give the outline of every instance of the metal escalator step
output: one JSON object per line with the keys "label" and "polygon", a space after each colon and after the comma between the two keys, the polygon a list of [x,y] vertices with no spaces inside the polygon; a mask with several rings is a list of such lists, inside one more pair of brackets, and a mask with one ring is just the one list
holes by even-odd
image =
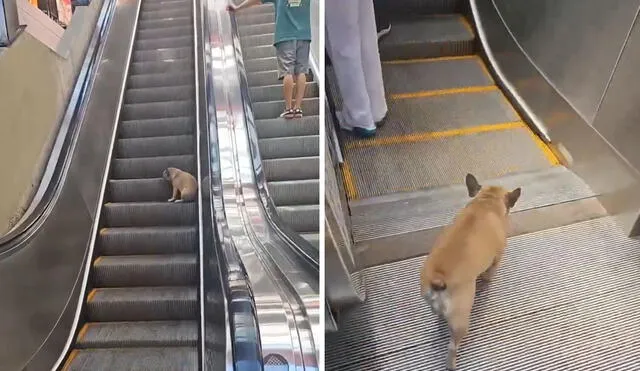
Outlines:
{"label": "metal escalator step", "polygon": [[319,234],[317,233],[302,233],[301,236],[303,238],[309,242],[312,245],[317,248],[319,248],[320,241],[319,240]]}
{"label": "metal escalator step", "polygon": [[376,3],[376,10],[390,14],[395,18],[402,16],[411,16],[416,14],[425,15],[431,15],[435,14],[442,15],[461,13],[463,9],[464,2],[460,0],[402,0],[402,6],[396,6],[396,4],[381,4],[380,7]]}
{"label": "metal escalator step", "polygon": [[143,9],[140,13],[139,20],[150,20],[172,18],[188,17],[192,15],[193,11],[193,8],[189,6],[183,7],[175,7],[171,9],[161,9],[157,10],[149,9]]}
{"label": "metal escalator step", "polygon": [[277,207],[278,214],[283,221],[296,231],[300,233],[309,232],[319,232],[319,206],[317,205],[307,205],[281,206]]}
{"label": "metal escalator step", "polygon": [[[253,102],[254,118],[257,120],[278,118],[285,108],[285,104],[283,100],[281,101],[259,102]],[[316,116],[314,115],[319,115],[319,98],[315,97],[316,98],[305,98],[302,102],[302,109],[305,115]]]}
{"label": "metal escalator step", "polygon": [[192,26],[186,25],[170,27],[154,29],[139,30],[137,34],[137,41],[145,41],[158,39],[171,38],[177,37],[188,36],[192,37],[193,30]]}
{"label": "metal escalator step", "polygon": [[245,36],[262,34],[273,33],[275,32],[275,23],[272,21],[271,23],[259,24],[247,25],[243,26],[239,25],[238,30],[239,34],[241,37]]}
{"label": "metal escalator step", "polygon": [[269,193],[272,198],[274,203],[278,206],[313,204],[319,203],[319,179],[309,179],[307,180],[283,181],[268,182],[268,187]]}
{"label": "metal escalator step", "polygon": [[269,45],[269,46],[273,45],[274,41],[274,34],[263,34],[261,35],[252,35],[240,38],[241,44],[243,48]]}
{"label": "metal escalator step", "polygon": [[294,157],[298,157],[319,156],[319,137],[317,134],[312,136],[301,136],[289,137],[271,138],[259,139],[259,146],[260,154],[262,159],[268,159]]}
{"label": "metal escalator step", "polygon": [[119,128],[120,132],[119,134],[121,138],[135,138],[161,136],[180,135],[192,134],[194,132],[195,120],[195,116],[189,116],[185,117],[177,117],[158,119],[140,120],[122,121]]}
{"label": "metal escalator step", "polygon": [[129,348],[92,349],[74,350],[70,356],[70,363],[62,370],[67,371],[111,371],[116,370],[123,371],[127,370],[134,371],[193,371],[199,369],[199,356],[197,347],[156,347],[152,348]]}
{"label": "metal escalator step", "polygon": [[162,172],[169,167],[175,167],[193,174],[195,169],[195,156],[191,155],[184,155],[180,156],[168,156],[143,158],[113,159],[112,166],[112,179],[128,179],[155,178],[162,176]]}
{"label": "metal escalator step", "polygon": [[183,98],[185,94],[176,95],[173,100],[183,100],[190,99],[194,94],[195,86],[194,88],[195,78],[193,71],[184,71],[186,72],[167,74],[163,73],[134,75],[129,77],[127,87],[131,89],[156,88],[161,87],[164,89],[156,89],[155,95],[158,95],[167,88],[178,88],[187,90],[185,86],[191,86],[191,95],[186,95],[190,98]]}
{"label": "metal escalator step", "polygon": [[180,117],[193,115],[195,112],[195,101],[191,100],[179,100],[181,101],[162,102],[142,103],[124,104],[121,113],[121,120],[125,121],[129,120],[158,119],[173,117]]}
{"label": "metal escalator step", "polygon": [[141,6],[141,11],[154,10],[171,9],[187,7],[193,7],[193,2],[189,0],[166,0],[164,1],[145,1]]}
{"label": "metal escalator step", "polygon": [[[283,89],[282,85],[271,85],[267,86],[263,86],[251,87],[249,91],[252,102],[276,101],[282,99],[283,95]],[[318,83],[314,81],[306,84],[305,93],[305,98],[318,97],[319,95],[319,88]]]}
{"label": "metal escalator step", "polygon": [[267,45],[265,46],[260,46],[243,48],[243,56],[245,60],[257,59],[261,58],[276,57],[275,51],[275,47],[271,45]]}
{"label": "metal escalator step", "polygon": [[150,137],[144,138],[126,138],[117,140],[115,151],[115,157],[120,158],[152,157],[155,156],[182,155],[190,154],[195,152],[195,140],[193,135],[180,135],[178,136]]}
{"label": "metal escalator step", "polygon": [[237,15],[255,14],[274,13],[274,8],[272,4],[268,3],[263,3],[263,4],[243,9],[241,13],[237,13]]}
{"label": "metal escalator step", "polygon": [[151,347],[196,347],[198,342],[198,321],[146,321],[144,322],[116,322],[104,323],[94,322],[86,323],[79,333],[75,346],[80,349],[95,348],[128,348]]}
{"label": "metal escalator step", "polygon": [[475,55],[459,59],[436,59],[397,64],[393,63],[384,63],[382,67],[386,93],[391,94],[407,93],[469,87],[494,85],[494,81],[488,73],[481,59]]}
{"label": "metal escalator step", "polygon": [[197,300],[197,289],[193,287],[128,287],[126,288],[100,288],[94,289],[89,293],[87,301],[87,314],[90,322],[143,321],[188,320],[197,318],[198,309]]}
{"label": "metal escalator step", "polygon": [[[192,85],[180,85],[178,86],[164,86],[160,89],[157,87],[139,87],[127,89],[125,93],[125,104],[140,103],[163,102],[169,102],[175,100],[193,100],[195,96],[195,87]],[[132,77],[150,76],[148,75],[139,75]],[[192,74],[192,82],[194,78]],[[131,86],[131,80],[129,80],[130,84]]]}
{"label": "metal escalator step", "polygon": [[292,158],[263,160],[263,167],[267,181],[281,181],[294,180],[315,179],[319,179],[319,157],[314,157]]}
{"label": "metal escalator step", "polygon": [[195,285],[198,281],[198,265],[196,253],[192,254],[146,255],[100,256],[93,263],[92,270],[94,286],[103,288],[116,287],[149,286],[182,286]]}
{"label": "metal escalator step", "polygon": [[192,55],[188,58],[175,60],[142,62],[135,62],[130,65],[130,78],[134,75],[164,73],[168,74],[175,73],[181,73],[189,71],[194,72],[194,60]]}
{"label": "metal escalator step", "polygon": [[193,56],[194,52],[193,45],[188,47],[172,48],[168,48],[152,50],[137,50],[133,52],[133,62],[146,62],[151,61],[155,62],[160,61],[181,59],[188,58]]}
{"label": "metal escalator step", "polygon": [[270,13],[246,14],[238,13],[236,16],[238,26],[255,25],[262,24],[266,24],[274,22],[274,13]]}
{"label": "metal escalator step", "polygon": [[385,61],[399,59],[426,58],[472,54],[473,50],[475,37],[472,30],[460,15],[444,15],[394,22],[392,32],[379,42],[380,58]]}
{"label": "metal escalator step", "polygon": [[270,57],[266,58],[256,59],[245,61],[244,66],[247,72],[248,73],[264,71],[268,71],[277,70],[277,61],[276,57]]}
{"label": "metal escalator step", "polygon": [[161,226],[187,226],[197,223],[197,204],[194,202],[182,202],[178,203],[164,201],[166,202],[136,202],[108,203],[103,206],[103,211],[104,225],[107,227],[138,227]]}
{"label": "metal escalator step", "polygon": [[197,227],[189,226],[168,226],[170,227],[106,228],[101,229],[98,237],[99,239],[100,253],[103,255],[154,254],[193,253],[197,250],[198,232]]}
{"label": "metal escalator step", "polygon": [[169,182],[162,178],[153,178],[151,179],[110,179],[107,186],[108,198],[109,202],[131,202],[166,201],[171,197],[172,189]]}
{"label": "metal escalator step", "polygon": [[261,120],[256,120],[256,127],[259,138],[268,138],[293,136],[310,135],[319,135],[319,116],[305,116],[301,119],[295,119],[295,121],[280,118]]}
{"label": "metal escalator step", "polygon": [[158,19],[140,20],[138,26],[138,30],[142,30],[161,29],[177,27],[185,26],[190,25],[191,27],[193,23],[191,15],[187,17],[181,17]]}
{"label": "metal escalator step", "polygon": [[[268,86],[280,83],[280,80],[278,80],[278,76],[277,65],[275,69],[265,71],[251,72],[247,74],[247,82],[250,87],[261,86]],[[262,58],[257,60],[263,60]]]}
{"label": "metal escalator step", "polygon": [[171,48],[177,48],[188,47],[193,46],[194,42],[193,35],[188,34],[183,36],[160,38],[146,39],[146,40],[138,38],[134,45],[135,50],[149,50]]}

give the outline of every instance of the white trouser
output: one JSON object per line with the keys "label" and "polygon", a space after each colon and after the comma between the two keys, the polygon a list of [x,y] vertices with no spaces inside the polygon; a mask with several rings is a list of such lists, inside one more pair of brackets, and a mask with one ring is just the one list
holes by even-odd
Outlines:
{"label": "white trouser", "polygon": [[339,90],[343,100],[343,107],[338,116],[341,121],[340,125],[344,127],[358,127],[375,129],[375,123],[383,119],[387,111],[379,52],[373,4],[372,0],[325,0],[325,15],[326,45],[336,74]]}

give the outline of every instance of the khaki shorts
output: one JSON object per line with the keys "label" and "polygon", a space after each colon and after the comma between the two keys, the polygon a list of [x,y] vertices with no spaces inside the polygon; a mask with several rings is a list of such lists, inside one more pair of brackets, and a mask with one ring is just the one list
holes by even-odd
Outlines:
{"label": "khaki shorts", "polygon": [[278,77],[281,81],[286,75],[292,75],[307,74],[309,70],[309,63],[310,41],[306,40],[292,40],[279,42],[275,45],[278,68]]}

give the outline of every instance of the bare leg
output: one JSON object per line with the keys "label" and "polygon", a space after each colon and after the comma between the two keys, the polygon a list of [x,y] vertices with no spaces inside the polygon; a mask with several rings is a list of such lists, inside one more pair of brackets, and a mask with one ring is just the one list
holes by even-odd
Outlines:
{"label": "bare leg", "polygon": [[288,110],[292,108],[293,93],[294,85],[293,75],[288,74],[284,76],[283,82],[284,98],[285,104],[285,108]]}
{"label": "bare leg", "polygon": [[167,201],[170,202],[174,202],[178,196],[178,189],[174,187],[172,187],[172,197]]}
{"label": "bare leg", "polygon": [[306,73],[302,73],[297,75],[296,86],[296,93],[294,109],[300,109],[305,94],[306,84]]}

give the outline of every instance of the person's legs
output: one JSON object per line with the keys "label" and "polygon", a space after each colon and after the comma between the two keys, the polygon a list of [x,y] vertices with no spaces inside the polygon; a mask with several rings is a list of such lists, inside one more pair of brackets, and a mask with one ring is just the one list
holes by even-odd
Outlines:
{"label": "person's legs", "polygon": [[297,77],[296,82],[296,93],[294,107],[293,106],[295,117],[302,117],[301,105],[305,94],[306,84],[306,75],[309,70],[310,46],[310,41],[304,40],[298,40],[296,43],[296,61],[294,73]]}
{"label": "person's legs", "polygon": [[296,51],[295,46],[295,41],[285,41],[275,44],[279,78],[283,80],[283,97],[285,104],[285,108],[280,117],[289,118],[293,118],[293,111],[292,107],[294,83],[295,59],[295,55]]}
{"label": "person's legs", "polygon": [[383,0],[373,0],[373,5],[376,25],[376,29],[378,40],[389,33],[391,29],[390,21],[388,15],[388,9],[385,8],[386,2]]}
{"label": "person's legs", "polygon": [[357,134],[363,136],[370,136],[375,134],[375,124],[371,113],[370,100],[366,93],[366,86],[362,63],[360,44],[359,11],[358,0],[326,0],[325,6],[326,40],[327,48],[331,57],[342,101],[342,111],[336,112],[341,128],[348,130],[353,130]]}
{"label": "person's legs", "polygon": [[362,67],[364,74],[367,94],[370,101],[371,112],[373,120],[377,123],[382,121],[385,117],[388,109],[386,101],[382,71],[379,50],[375,30],[375,21],[373,3],[369,0],[358,0],[359,6],[360,17],[359,21],[362,59]]}

